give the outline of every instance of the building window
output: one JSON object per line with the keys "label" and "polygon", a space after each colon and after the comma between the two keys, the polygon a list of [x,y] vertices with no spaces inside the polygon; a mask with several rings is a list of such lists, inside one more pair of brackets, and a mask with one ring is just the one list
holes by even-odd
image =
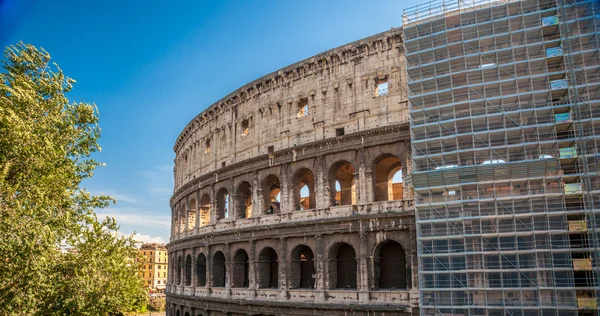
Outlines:
{"label": "building window", "polygon": [[308,116],[308,108],[309,110],[308,103],[308,98],[303,98],[305,99],[301,99],[298,103],[298,110],[297,117],[299,118]]}
{"label": "building window", "polygon": [[241,127],[242,131],[241,136],[244,137],[249,135],[249,120],[246,119],[241,122]]}
{"label": "building window", "polygon": [[274,151],[274,146],[268,146],[268,153],[273,153]]}
{"label": "building window", "polygon": [[211,144],[210,139],[207,139],[205,143],[205,153],[210,153],[211,151]]}
{"label": "building window", "polygon": [[344,128],[336,128],[336,136],[342,136],[346,133],[345,132]]}
{"label": "building window", "polygon": [[374,96],[377,97],[384,96],[388,94],[388,83],[387,78],[383,79],[376,79],[375,82],[376,87],[375,88]]}

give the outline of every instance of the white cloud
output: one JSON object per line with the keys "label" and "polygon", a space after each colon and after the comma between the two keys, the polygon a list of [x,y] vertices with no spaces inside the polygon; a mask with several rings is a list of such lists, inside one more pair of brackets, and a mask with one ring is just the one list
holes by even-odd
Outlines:
{"label": "white cloud", "polygon": [[156,243],[165,244],[165,241],[160,237],[152,237],[148,235],[138,234],[137,233],[134,237],[135,240],[140,242],[143,243]]}
{"label": "white cloud", "polygon": [[171,224],[171,220],[170,216],[162,215],[155,215],[143,214],[143,210],[139,210],[135,213],[128,212],[126,213],[119,211],[119,209],[110,208],[105,211],[101,211],[97,212],[98,217],[102,219],[107,216],[114,217],[119,225],[124,224],[133,225],[136,227],[152,227],[164,229],[165,228],[170,228]]}

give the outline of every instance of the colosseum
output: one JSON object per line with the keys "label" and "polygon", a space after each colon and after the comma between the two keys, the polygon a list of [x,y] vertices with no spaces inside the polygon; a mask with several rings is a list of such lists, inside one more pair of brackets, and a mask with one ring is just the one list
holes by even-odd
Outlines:
{"label": "colosseum", "polygon": [[401,176],[411,174],[411,152],[405,65],[401,29],[396,28],[322,53],[279,70],[245,85],[204,110],[185,127],[175,143],[175,189],[170,203],[172,210],[172,232],[168,246],[170,265],[167,289],[167,316],[223,315],[413,315],[419,313],[416,240],[413,193]]}

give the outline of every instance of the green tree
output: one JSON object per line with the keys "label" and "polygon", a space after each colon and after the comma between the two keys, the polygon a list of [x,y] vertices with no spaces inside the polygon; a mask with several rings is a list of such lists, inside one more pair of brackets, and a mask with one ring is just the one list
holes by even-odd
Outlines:
{"label": "green tree", "polygon": [[[96,105],[70,102],[66,96],[76,81],[64,75],[58,65],[50,62],[50,54],[31,45],[20,43],[6,48],[0,82],[0,315],[110,315],[139,309],[147,303],[146,292],[138,274],[139,262],[134,261],[137,254],[132,236],[125,238],[117,236],[118,227],[113,218],[98,220],[93,210],[109,206],[114,200],[107,196],[94,196],[81,187],[81,182],[93,175],[94,168],[103,165],[90,157],[93,153],[102,150],[97,142],[100,135]],[[64,251],[65,247],[71,247],[69,252]]]}

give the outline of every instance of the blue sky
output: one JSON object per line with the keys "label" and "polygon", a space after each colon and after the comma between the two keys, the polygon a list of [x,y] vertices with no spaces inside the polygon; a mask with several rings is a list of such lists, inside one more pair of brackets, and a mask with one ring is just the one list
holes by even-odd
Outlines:
{"label": "blue sky", "polygon": [[288,65],[327,50],[401,25],[402,8],[414,6],[419,1],[384,0],[375,2],[362,0],[298,1],[283,0],[229,1],[179,1],[131,0],[127,1],[41,0],[0,0],[0,43],[2,47],[22,40],[47,50],[67,75],[78,81],[69,96],[70,100],[96,103],[99,109],[102,134],[100,141],[103,150],[96,158],[108,165],[97,170],[93,178],[83,184],[92,192],[111,194],[119,200],[117,204],[98,213],[114,215],[127,235],[136,230],[140,240],[167,242],[170,232],[170,212],[169,201],[173,188],[173,144],[184,126],[196,115],[211,104],[250,81]]}

